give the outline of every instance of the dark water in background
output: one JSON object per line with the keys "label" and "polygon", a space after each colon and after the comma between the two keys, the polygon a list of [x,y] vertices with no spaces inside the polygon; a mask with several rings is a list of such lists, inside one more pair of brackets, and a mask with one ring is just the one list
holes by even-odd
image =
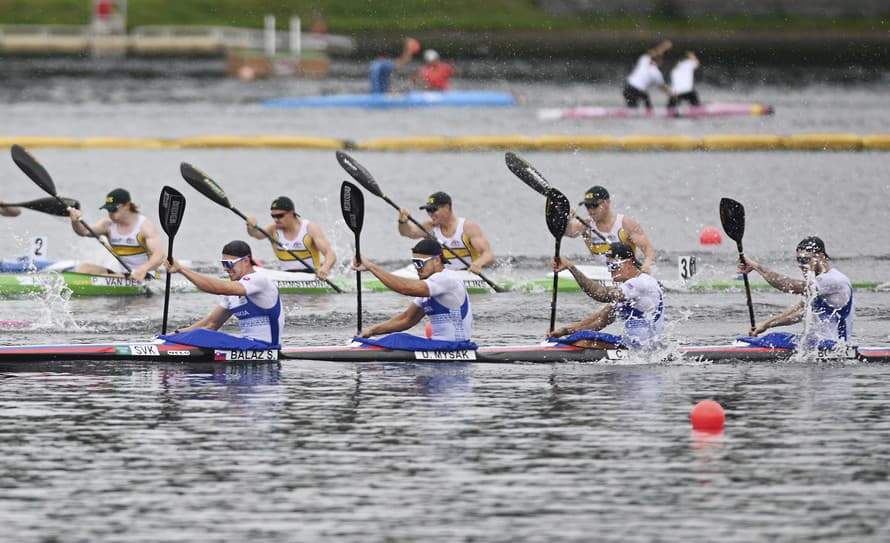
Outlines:
{"label": "dark water in background", "polygon": [[[634,359],[623,365],[367,365],[304,363],[208,370],[165,366],[82,364],[0,375],[0,512],[5,540],[231,541],[235,540],[438,541],[690,541],[886,541],[889,536],[887,368],[803,361],[778,364],[660,364]],[[210,134],[300,134],[358,140],[401,135],[565,134],[886,133],[885,74],[851,85],[825,73],[722,84],[706,78],[699,92],[710,100],[771,102],[776,117],[695,121],[541,123],[536,108],[579,103],[618,105],[621,68],[600,82],[522,81],[511,77],[457,80],[456,87],[514,90],[522,100],[514,109],[401,111],[265,110],[255,103],[266,97],[365,90],[358,67],[334,80],[238,82],[220,78],[209,64],[169,68],[171,77],[159,77],[156,65],[99,75],[83,63],[43,60],[36,68],[14,65],[0,88],[1,135],[176,137]],[[886,213],[890,194],[885,153],[711,153],[522,153],[574,201],[593,183],[609,187],[615,208],[639,219],[659,251],[658,278],[674,279],[677,255],[696,254],[703,277],[731,277],[735,247],[699,247],[698,234],[703,226],[718,226],[717,201],[727,195],[746,204],[745,252],[784,272],[793,273],[792,249],[802,236],[820,233],[839,268],[856,281],[890,281]],[[62,193],[82,200],[87,218],[100,218],[98,207],[110,187],[125,186],[152,216],[161,184],[179,187],[189,199],[175,254],[208,265],[224,242],[245,235],[238,218],[194,192],[178,175],[178,163],[186,160],[213,175],[239,209],[260,215],[277,194],[293,195],[306,216],[323,223],[344,264],[353,245],[336,203],[339,184],[346,177],[329,150],[108,150],[34,149]],[[501,150],[467,153],[354,153],[397,204],[416,207],[435,189],[452,193],[456,211],[481,223],[500,261],[491,276],[517,279],[541,277],[554,246],[543,219],[543,201],[506,170]],[[32,329],[0,331],[3,344],[125,340],[159,332],[163,299],[0,299],[1,318],[35,321]],[[747,314],[742,292],[668,293],[669,336],[677,343],[724,342],[745,331]],[[550,295],[542,292],[474,296],[476,340],[484,344],[538,342],[548,324]],[[351,296],[287,296],[287,344],[343,344],[354,330],[355,302]],[[28,212],[18,219],[0,221],[0,255],[20,255],[33,235],[46,235],[54,258],[102,259],[98,243],[73,238],[66,221]],[[392,266],[404,264],[411,243],[396,236],[395,210],[368,194],[362,244],[365,253]],[[857,292],[856,340],[862,344],[888,343],[889,292]],[[687,420],[692,404],[704,398],[718,399],[728,411],[727,429],[717,436],[693,433]],[[8,160],[0,160],[3,200],[28,200],[44,195]],[[171,323],[192,322],[214,307],[213,296],[180,293],[171,300]],[[364,296],[365,322],[382,320],[405,307],[407,300],[389,292]],[[576,320],[597,306],[581,294],[560,294],[559,321]],[[781,312],[794,298],[777,292],[754,292],[755,308],[759,316]],[[581,258],[581,242],[568,239],[562,252]],[[268,246],[252,242],[256,253],[269,260]]]}

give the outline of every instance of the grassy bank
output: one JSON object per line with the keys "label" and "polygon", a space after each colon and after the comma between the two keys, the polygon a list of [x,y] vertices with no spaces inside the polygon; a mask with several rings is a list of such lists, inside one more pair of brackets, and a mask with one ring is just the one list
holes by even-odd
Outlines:
{"label": "grassy bank", "polygon": [[[260,28],[265,14],[275,14],[279,28],[285,28],[291,16],[299,15],[307,29],[315,15],[323,15],[331,33],[393,32],[403,34],[431,31],[454,31],[525,32],[598,31],[670,33],[674,32],[798,32],[817,33],[846,32],[887,32],[890,27],[889,21],[866,18],[787,17],[673,18],[641,17],[555,17],[546,15],[535,7],[535,0],[451,0],[447,2],[422,0],[130,0],[128,14],[128,26],[153,25],[217,25]],[[0,0],[0,24],[87,24],[90,19],[91,0]]]}

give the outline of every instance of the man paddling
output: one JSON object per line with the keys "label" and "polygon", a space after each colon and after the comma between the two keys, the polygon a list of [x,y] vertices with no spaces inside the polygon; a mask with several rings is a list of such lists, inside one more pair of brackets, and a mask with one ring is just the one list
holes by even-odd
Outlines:
{"label": "man paddling", "polygon": [[672,94],[667,106],[670,114],[676,114],[676,107],[684,101],[688,101],[691,106],[699,106],[700,102],[699,97],[694,85],[694,73],[701,63],[693,51],[687,51],[684,59],[678,62],[671,72],[671,88]]}
{"label": "man paddling", "polygon": [[[132,202],[130,194],[126,189],[118,188],[108,193],[105,202],[100,208],[108,211],[108,218],[99,220],[90,227],[98,234],[106,236],[111,247],[117,255],[131,270],[129,277],[141,283],[146,277],[153,277],[165,258],[164,248],[155,224],[140,213],[136,204]],[[90,263],[81,264],[74,270],[81,273],[110,275],[124,278],[124,269],[117,261],[114,269]],[[80,223],[81,210],[71,207],[69,213],[73,231],[84,238],[92,235],[86,227]]]}
{"label": "man paddling", "polygon": [[608,252],[612,243],[621,242],[627,244],[636,255],[638,248],[643,254],[641,269],[643,273],[650,274],[656,258],[656,251],[637,219],[612,211],[609,191],[601,186],[592,186],[585,194],[584,199],[578,204],[586,207],[591,220],[582,222],[576,221],[570,222],[566,229],[565,236],[573,238],[582,235],[590,252],[598,262],[605,262],[603,256]]}
{"label": "man paddling", "polygon": [[21,208],[14,206],[9,206],[5,204],[0,199],[0,216],[13,217],[19,216],[21,213]]}
{"label": "man paddling", "polygon": [[459,275],[445,268],[445,259],[442,246],[435,240],[423,239],[412,248],[412,262],[420,279],[411,279],[392,274],[362,256],[360,264],[356,262],[353,267],[359,271],[370,271],[390,289],[415,298],[405,311],[384,322],[368,327],[361,331],[360,337],[364,337],[406,330],[420,322],[425,314],[430,318],[432,332],[431,339],[443,341],[470,341],[472,332],[472,311],[466,287]]}
{"label": "man paddling", "polygon": [[832,266],[822,238],[810,236],[800,241],[796,248],[796,258],[799,268],[804,276],[803,280],[788,277],[773,271],[746,256],[743,262],[739,262],[738,271],[746,275],[754,269],[773,287],[784,292],[805,295],[802,299],[780,314],[759,323],[748,332],[754,337],[770,328],[794,324],[800,321],[809,313],[813,316],[805,325],[805,343],[819,344],[825,341],[834,342],[849,340],[854,318],[853,288],[849,278]]}
{"label": "man paddling", "polygon": [[[276,243],[272,244],[274,252],[279,261],[280,270],[289,271],[305,271],[308,267],[291,253],[294,253],[316,270],[318,279],[326,280],[336,259],[335,253],[320,227],[316,224],[300,216],[295,210],[295,206],[292,200],[285,196],[280,196],[272,202],[270,210],[274,223],[265,227],[264,230],[280,243],[282,248]],[[256,229],[257,219],[251,216],[247,220],[247,233],[257,239],[266,239],[262,232]],[[324,261],[320,261],[323,255]]]}
{"label": "man paddling", "polygon": [[[431,231],[444,248],[444,255],[448,262],[445,267],[452,270],[466,270],[479,275],[483,268],[492,265],[495,259],[488,242],[478,224],[465,218],[456,216],[453,211],[451,198],[446,192],[434,192],[419,209],[426,210],[430,220],[421,223],[427,230]],[[401,208],[398,221],[398,231],[402,236],[414,239],[426,238],[426,234],[422,229],[408,222],[410,213],[407,209]],[[469,266],[457,259],[455,255],[460,256]]]}
{"label": "man paddling", "polygon": [[401,55],[395,59],[382,56],[372,61],[369,68],[370,92],[374,94],[382,94],[391,92],[391,74],[410,62],[414,54],[420,50],[420,44],[415,38],[407,38],[404,43],[403,49]]}
{"label": "man paddling", "polygon": [[174,259],[174,264],[164,261],[168,273],[180,273],[202,291],[220,295],[219,304],[204,318],[190,326],[174,331],[180,333],[202,328],[213,330],[217,330],[234,315],[238,320],[242,336],[274,345],[280,344],[280,335],[284,325],[284,314],[277,286],[268,276],[256,270],[250,247],[245,241],[235,240],[226,244],[222,250],[221,265],[229,277],[229,281],[196,272],[182,265]]}
{"label": "man paddling", "polygon": [[625,86],[623,90],[623,95],[627,108],[636,108],[639,101],[643,102],[647,110],[652,111],[652,104],[648,92],[649,87],[656,86],[664,91],[668,96],[672,96],[671,90],[665,83],[660,67],[663,63],[663,56],[672,46],[671,41],[665,40],[656,46],[640,56],[631,74],[627,77]]}
{"label": "man paddling", "polygon": [[616,320],[623,321],[624,329],[622,344],[629,346],[645,346],[660,338],[663,332],[663,296],[661,288],[655,279],[638,268],[633,251],[629,245],[620,242],[610,244],[609,249],[605,254],[607,266],[614,281],[620,284],[615,286],[604,286],[600,282],[591,280],[575,267],[573,263],[561,255],[558,261],[554,258],[552,263],[555,274],[567,268],[586,294],[596,300],[608,304],[585,319],[548,332],[549,337],[563,337],[582,330],[599,331]]}

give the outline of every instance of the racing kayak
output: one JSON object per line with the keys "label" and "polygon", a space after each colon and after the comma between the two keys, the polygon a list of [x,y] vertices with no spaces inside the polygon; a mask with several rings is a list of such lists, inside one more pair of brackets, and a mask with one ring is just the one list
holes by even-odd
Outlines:
{"label": "racing kayak", "polygon": [[73,269],[78,264],[74,261],[69,260],[59,261],[44,259],[33,259],[26,257],[20,257],[18,258],[9,258],[0,260],[0,273],[16,273],[38,271],[42,270],[51,271],[68,271]]}
{"label": "racing kayak", "polygon": [[756,103],[710,103],[697,106],[683,106],[669,110],[663,107],[650,110],[621,107],[579,106],[568,108],[546,108],[538,110],[538,119],[543,120],[580,119],[617,119],[634,118],[639,119],[654,118],[659,119],[682,118],[704,118],[734,116],[758,116],[771,115],[775,112],[772,106]]}
{"label": "racing kayak", "polygon": [[[550,343],[535,345],[482,347],[477,350],[439,351],[417,351],[395,350],[355,343],[346,346],[286,347],[281,350],[244,350],[197,347],[155,339],[151,341],[118,343],[0,346],[0,364],[23,364],[60,361],[120,361],[206,363],[229,363],[233,362],[256,363],[276,362],[280,360],[309,361],[395,363],[422,362],[535,363],[576,362],[614,362],[631,358],[629,350],[618,348],[588,348]],[[736,342],[736,344],[680,347],[675,354],[651,362],[656,363],[673,360],[689,360],[719,362],[775,362],[789,359],[797,352],[793,349],[756,347]],[[831,361],[890,362],[890,346],[884,347],[851,347],[843,351],[820,354],[817,359]]]}
{"label": "racing kayak", "polygon": [[514,96],[507,92],[483,91],[412,91],[400,93],[354,94],[283,98],[263,100],[262,106],[274,108],[315,108],[354,107],[383,109],[390,108],[456,107],[495,107],[512,106],[516,104]]}

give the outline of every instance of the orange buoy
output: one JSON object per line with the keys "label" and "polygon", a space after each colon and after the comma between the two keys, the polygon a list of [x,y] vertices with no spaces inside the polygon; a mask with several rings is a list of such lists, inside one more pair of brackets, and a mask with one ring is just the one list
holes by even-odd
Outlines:
{"label": "orange buoy", "polygon": [[691,412],[690,417],[691,422],[694,429],[708,431],[723,430],[725,422],[725,414],[721,405],[717,402],[713,400],[702,400],[695,405]]}
{"label": "orange buoy", "polygon": [[720,245],[722,242],[722,235],[718,229],[714,227],[705,227],[700,234],[700,245]]}
{"label": "orange buoy", "polygon": [[426,338],[431,339],[432,337],[432,329],[431,322],[427,322],[426,326],[425,331]]}

